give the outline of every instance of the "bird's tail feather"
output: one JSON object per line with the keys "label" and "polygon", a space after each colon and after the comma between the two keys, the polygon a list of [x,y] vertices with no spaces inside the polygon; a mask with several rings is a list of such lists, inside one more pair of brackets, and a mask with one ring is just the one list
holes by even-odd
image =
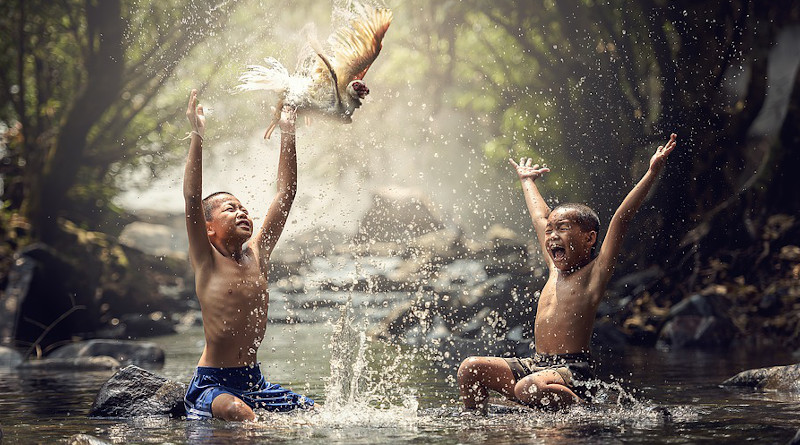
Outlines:
{"label": "bird's tail feather", "polygon": [[281,93],[286,91],[290,83],[290,76],[287,69],[279,62],[271,57],[265,58],[266,66],[256,65],[248,65],[246,72],[239,77],[240,84],[236,86],[239,91],[267,90]]}

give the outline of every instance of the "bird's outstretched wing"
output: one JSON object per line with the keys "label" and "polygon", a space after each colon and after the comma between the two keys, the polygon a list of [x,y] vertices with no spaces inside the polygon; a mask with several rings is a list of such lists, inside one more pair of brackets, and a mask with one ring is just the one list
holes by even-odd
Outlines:
{"label": "bird's outstretched wing", "polygon": [[339,91],[344,91],[351,81],[362,79],[382,48],[382,40],[392,20],[392,12],[388,9],[380,9],[355,3],[356,15],[347,26],[342,27],[329,37],[332,52],[330,60],[333,69],[336,73]]}

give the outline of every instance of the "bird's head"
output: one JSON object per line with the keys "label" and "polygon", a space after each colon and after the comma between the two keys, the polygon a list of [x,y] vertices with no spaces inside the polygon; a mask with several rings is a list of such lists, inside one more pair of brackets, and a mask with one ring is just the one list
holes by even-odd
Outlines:
{"label": "bird's head", "polygon": [[363,100],[369,93],[369,89],[363,81],[359,80],[354,80],[349,83],[347,87],[347,93],[354,99]]}

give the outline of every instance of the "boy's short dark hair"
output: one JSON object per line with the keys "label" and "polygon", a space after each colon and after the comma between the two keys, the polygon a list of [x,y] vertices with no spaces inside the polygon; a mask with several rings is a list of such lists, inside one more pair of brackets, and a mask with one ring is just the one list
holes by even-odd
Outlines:
{"label": "boy's short dark hair", "polygon": [[600,221],[596,212],[586,205],[578,203],[566,203],[557,205],[552,211],[560,209],[570,210],[575,214],[575,222],[583,231],[595,231],[598,235],[592,248],[592,254],[595,251],[597,246],[599,237]]}
{"label": "boy's short dark hair", "polygon": [[210,194],[202,200],[202,204],[204,216],[206,221],[208,222],[212,220],[212,212],[215,206],[216,199],[213,199],[220,195],[227,195],[234,196],[230,193],[225,191],[219,191]]}

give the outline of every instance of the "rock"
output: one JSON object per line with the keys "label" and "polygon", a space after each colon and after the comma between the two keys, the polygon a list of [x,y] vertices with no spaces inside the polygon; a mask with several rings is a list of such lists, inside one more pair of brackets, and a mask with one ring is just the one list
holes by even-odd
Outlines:
{"label": "rock", "polygon": [[741,386],[754,388],[760,390],[770,390],[782,392],[788,392],[796,394],[800,394],[800,362],[799,364],[753,369],[744,371],[724,381],[721,385],[730,386]]}
{"label": "rock", "polygon": [[420,235],[442,229],[444,226],[434,210],[432,205],[422,191],[399,188],[380,190],[373,197],[372,204],[361,218],[356,238],[357,242],[376,241],[402,242]]}
{"label": "rock", "polygon": [[111,443],[100,439],[90,435],[84,434],[76,434],[66,439],[66,445],[110,445]]}
{"label": "rock", "polygon": [[148,315],[146,314],[127,314],[120,317],[120,324],[124,326],[122,337],[129,338],[145,337],[167,335],[175,333],[175,323],[166,317],[160,312],[154,312]]}
{"label": "rock", "polygon": [[798,430],[793,438],[792,438],[788,444],[789,445],[800,445],[800,429],[798,429]]}
{"label": "rock", "polygon": [[370,334],[371,337],[383,339],[392,339],[396,338],[411,327],[415,326],[419,323],[419,319],[413,315],[414,301],[399,302],[394,309],[381,322]]}
{"label": "rock", "polygon": [[663,270],[659,267],[655,265],[643,270],[631,273],[613,281],[610,291],[619,295],[637,295],[653,284],[663,278],[664,274]]}
{"label": "rock", "polygon": [[187,388],[185,384],[175,382],[133,365],[129,365],[119,371],[106,382],[100,389],[90,410],[90,417],[113,417],[126,418],[142,416],[165,415],[172,417],[178,417],[186,415],[183,399]]}
{"label": "rock", "polygon": [[152,255],[168,255],[181,257],[185,257],[188,250],[188,240],[185,228],[180,230],[161,224],[153,224],[139,221],[135,221],[125,226],[119,236],[119,243],[137,249]]}
{"label": "rock", "polygon": [[727,347],[731,342],[737,331],[729,316],[722,297],[715,295],[704,296],[696,293],[672,307],[664,325],[659,333],[658,342],[663,346],[668,346],[674,348],[690,347],[707,348]]}
{"label": "rock", "polygon": [[628,344],[627,336],[612,322],[607,318],[603,318],[596,321],[593,331],[592,342],[596,348],[610,350],[620,350],[625,348]]}
{"label": "rock", "polygon": [[165,356],[163,349],[154,343],[123,340],[97,339],[69,344],[59,348],[48,355],[48,359],[65,359],[83,357],[92,357],[105,356],[112,357],[124,365],[133,364],[139,366],[164,366]]}
{"label": "rock", "polygon": [[727,316],[727,309],[722,297],[717,295],[711,295],[705,296],[698,294],[693,294],[672,307],[668,317],[687,316],[716,317],[723,318]]}
{"label": "rock", "polygon": [[486,236],[492,244],[491,250],[485,260],[485,270],[489,276],[493,276],[507,273],[511,273],[515,275],[527,276],[531,275],[531,268],[529,264],[530,259],[529,255],[527,242],[519,237],[516,233],[509,229],[496,224],[489,228]]}
{"label": "rock", "polygon": [[441,267],[433,281],[433,287],[435,292],[442,293],[451,293],[455,289],[459,290],[465,287],[473,287],[487,280],[488,276],[482,261],[471,259],[456,259],[456,260]]}
{"label": "rock", "polygon": [[672,348],[692,348],[692,347],[709,349],[727,347],[731,342],[736,332],[736,328],[729,320],[711,316],[706,317],[693,315],[676,316],[668,321],[660,331],[658,342],[661,346],[668,346]]}
{"label": "rock", "polygon": [[491,277],[479,283],[475,286],[465,295],[460,296],[459,301],[465,306],[473,306],[478,305],[500,310],[505,310],[514,303],[511,294],[511,290],[514,284],[511,276],[506,274]]}
{"label": "rock", "polygon": [[57,358],[48,358],[25,361],[18,366],[18,369],[27,370],[68,371],[98,371],[120,369],[120,362],[111,357],[102,356],[100,357]]}
{"label": "rock", "polygon": [[408,244],[409,250],[413,252],[418,251],[422,251],[429,252],[431,257],[436,261],[440,261],[444,260],[449,261],[457,257],[464,252],[462,240],[464,235],[460,229],[452,228],[446,228],[436,231],[423,234],[411,240]]}
{"label": "rock", "polygon": [[492,316],[496,316],[496,313],[492,308],[484,307],[470,319],[460,325],[456,326],[455,331],[456,334],[466,339],[474,339],[489,333],[490,328],[487,324],[487,319]]}
{"label": "rock", "polygon": [[23,360],[23,355],[14,349],[4,346],[0,346],[0,368],[13,368],[19,365]]}
{"label": "rock", "polygon": [[[46,245],[37,243],[26,246],[15,255],[14,264],[9,273],[5,292],[0,293],[0,338],[14,340],[22,344],[38,343],[42,348],[69,339],[74,335],[92,330],[97,324],[98,316],[89,300],[89,295],[94,297],[96,290],[80,278],[86,274],[67,261],[61,253]],[[41,336],[49,325],[46,335]]]}

